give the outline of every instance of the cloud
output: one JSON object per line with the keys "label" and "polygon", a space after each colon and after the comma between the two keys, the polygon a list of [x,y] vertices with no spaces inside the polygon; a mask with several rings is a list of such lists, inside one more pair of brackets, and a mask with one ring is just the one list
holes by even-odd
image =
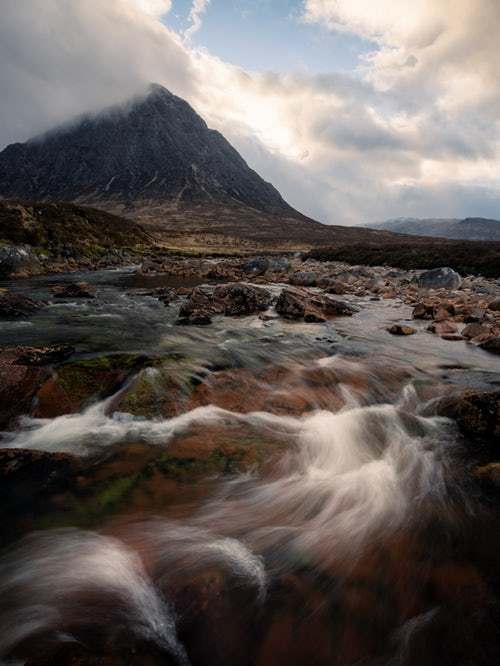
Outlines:
{"label": "cloud", "polygon": [[321,29],[347,31],[371,42],[373,49],[354,72],[325,74],[254,72],[230,64],[202,49],[194,49],[188,40],[208,3],[196,1],[191,7],[189,34],[177,35],[158,20],[171,3],[160,0],[22,0],[3,0],[0,27],[0,88],[2,92],[1,145],[28,137],[84,111],[97,109],[128,97],[155,80],[190,102],[214,128],[219,129],[265,179],[273,182],[292,205],[320,220],[336,223],[356,223],[396,216],[500,215],[500,55],[496,45],[500,19],[500,3],[485,0],[306,0],[303,18]]}
{"label": "cloud", "polygon": [[201,28],[202,22],[202,16],[206,11],[211,0],[193,0],[193,2],[188,17],[190,25],[184,32],[184,38],[189,41],[196,32]]}

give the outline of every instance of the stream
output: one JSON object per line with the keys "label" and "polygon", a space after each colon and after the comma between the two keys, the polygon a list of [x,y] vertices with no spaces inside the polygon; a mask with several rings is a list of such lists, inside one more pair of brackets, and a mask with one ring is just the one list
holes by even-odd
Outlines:
{"label": "stream", "polygon": [[[271,309],[264,316],[218,317],[207,327],[176,325],[179,302],[166,306],[144,290],[164,286],[194,286],[173,278],[140,276],[133,269],[38,277],[0,285],[39,300],[55,301],[30,318],[0,323],[0,347],[70,344],[76,349],[69,362],[87,363],[106,355],[142,355],[147,359],[108,395],[97,396],[75,413],[22,416],[16,427],[3,433],[1,447],[68,456],[68,469],[61,483],[35,501],[7,497],[3,508],[6,543],[0,554],[0,659],[2,664],[141,664],[293,666],[353,665],[374,666],[474,666],[500,663],[500,640],[498,618],[500,522],[469,474],[476,461],[453,421],[436,413],[438,399],[466,388],[491,389],[500,385],[500,363],[488,353],[472,345],[444,340],[425,331],[425,322],[412,322],[419,332],[409,337],[390,336],[387,325],[411,320],[411,308],[398,301],[346,296],[357,313],[322,324],[286,322]],[[83,279],[96,288],[96,299],[53,300],[50,286]]]}

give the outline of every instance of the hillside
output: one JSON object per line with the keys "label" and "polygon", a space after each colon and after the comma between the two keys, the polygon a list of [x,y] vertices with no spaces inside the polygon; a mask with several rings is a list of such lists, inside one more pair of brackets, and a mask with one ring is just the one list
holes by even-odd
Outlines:
{"label": "hillside", "polygon": [[430,218],[426,219],[410,218],[401,218],[372,224],[367,227],[403,234],[438,237],[461,240],[485,240],[500,241],[500,220],[477,217],[469,217],[464,219]]}

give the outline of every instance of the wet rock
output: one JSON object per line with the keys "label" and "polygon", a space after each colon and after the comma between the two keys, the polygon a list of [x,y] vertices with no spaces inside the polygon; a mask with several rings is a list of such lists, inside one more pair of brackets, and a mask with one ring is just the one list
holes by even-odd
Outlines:
{"label": "wet rock", "polygon": [[263,257],[259,257],[250,260],[243,265],[242,269],[245,274],[253,277],[265,274],[270,268],[270,262],[267,258]]}
{"label": "wet rock", "polygon": [[481,480],[486,482],[493,486],[500,491],[500,462],[490,463],[486,465],[479,467],[474,470],[474,475]]}
{"label": "wet rock", "polygon": [[[435,333],[441,337],[450,336],[455,336],[458,331],[456,324],[450,321],[437,321],[429,325],[427,329],[431,332]],[[462,339],[460,335],[458,339]]]}
{"label": "wet rock", "polygon": [[423,272],[417,279],[417,283],[420,288],[429,289],[436,289],[440,288],[453,289],[458,289],[462,283],[462,277],[455,271],[448,267],[441,267]]}
{"label": "wet rock", "polygon": [[434,315],[434,307],[432,304],[421,302],[416,305],[413,311],[412,315],[413,319],[420,319],[429,320],[433,319]]}
{"label": "wet rock", "polygon": [[62,362],[70,358],[75,352],[74,346],[66,345],[56,345],[45,347],[20,347],[16,349],[17,358],[16,363],[20,365],[37,366],[41,366],[54,364]]}
{"label": "wet rock", "polygon": [[395,324],[386,330],[390,333],[394,335],[407,336],[415,334],[418,331],[412,327],[405,325],[399,324]]}
{"label": "wet rock", "polygon": [[[464,435],[470,438],[483,440],[492,447],[500,442],[500,390],[490,391],[481,391],[469,390],[457,395],[444,399],[439,403],[437,411],[440,415],[455,419],[459,428]],[[498,447],[494,450],[498,455]]]}
{"label": "wet rock", "polygon": [[485,318],[486,312],[485,308],[474,307],[465,311],[464,316],[464,323],[481,323]]}
{"label": "wet rock", "polygon": [[32,411],[32,415],[39,418],[52,418],[65,414],[77,412],[89,405],[93,401],[102,399],[116,392],[129,376],[137,372],[151,361],[147,356],[136,354],[116,354],[66,363],[54,370],[51,375],[42,385],[36,394],[36,398]]}
{"label": "wet rock", "polygon": [[35,301],[25,296],[8,291],[0,291],[0,319],[13,319],[25,317],[33,314],[42,308],[45,304],[39,301]]}
{"label": "wet rock", "polygon": [[486,335],[488,335],[490,330],[487,326],[477,323],[468,323],[463,329],[461,333],[464,338],[471,339]]}
{"label": "wet rock", "polygon": [[281,292],[276,305],[276,311],[283,317],[287,319],[302,319],[307,322],[323,322],[332,317],[341,316],[350,316],[354,313],[354,309],[346,303],[333,298],[324,294],[318,294],[302,289],[296,289],[286,288]]}
{"label": "wet rock", "polygon": [[4,429],[10,427],[20,415],[29,413],[35,395],[39,387],[47,376],[47,371],[38,367],[31,367],[17,363],[18,350],[3,350],[0,354],[0,428]]}
{"label": "wet rock", "polygon": [[314,272],[310,272],[300,271],[293,274],[290,279],[290,284],[297,286],[312,287],[316,286],[318,278],[317,274]]}
{"label": "wet rock", "polygon": [[52,288],[53,295],[57,298],[84,298],[88,299],[95,298],[95,289],[85,282],[79,282],[77,283],[73,283],[66,285],[59,285]]}
{"label": "wet rock", "polygon": [[243,283],[230,283],[214,287],[195,287],[192,292],[190,298],[181,306],[178,323],[203,325],[211,323],[211,316],[218,314],[223,314],[227,316],[241,316],[250,315],[268,308],[271,302],[271,294],[266,289]]}
{"label": "wet rock", "polygon": [[480,343],[480,347],[485,350],[492,353],[496,354],[500,354],[500,335],[496,335],[490,337],[486,340]]}
{"label": "wet rock", "polygon": [[327,293],[335,295],[341,295],[346,294],[348,290],[346,286],[338,280],[334,280],[327,288]]}

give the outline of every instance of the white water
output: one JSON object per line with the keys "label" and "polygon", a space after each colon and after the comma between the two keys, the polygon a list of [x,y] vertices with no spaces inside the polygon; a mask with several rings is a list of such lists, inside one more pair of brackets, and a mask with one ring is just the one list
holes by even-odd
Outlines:
{"label": "white water", "polygon": [[[220,567],[231,580],[254,589],[257,603],[265,601],[268,580],[293,566],[293,558],[323,571],[338,559],[348,557],[354,562],[366,544],[382,539],[418,520],[427,504],[447,506],[445,477],[451,441],[447,419],[419,417],[415,393],[407,388],[398,404],[360,407],[351,393],[345,409],[337,413],[322,410],[300,418],[277,416],[266,412],[236,413],[213,406],[201,407],[171,419],[147,420],[112,411],[113,396],[82,413],[49,419],[24,419],[19,430],[10,436],[9,446],[89,455],[113,444],[142,441],[167,447],[173,438],[195,426],[245,424],[251,429],[288,438],[290,451],[270,480],[257,480],[251,473],[222,485],[222,491],[182,525],[159,518],[125,527],[119,538],[76,530],[50,531],[27,538],[14,551],[7,554],[0,566],[0,597],[11,599],[8,615],[0,616],[0,657],[25,638],[40,632],[61,631],[61,625],[75,641],[79,625],[97,618],[100,609],[72,603],[77,595],[97,590],[100,596],[118,600],[113,610],[137,634],[154,641],[184,664],[188,658],[176,637],[174,614],[160,594],[183,572],[197,572],[213,566]],[[147,567],[142,561],[147,552]]]}

